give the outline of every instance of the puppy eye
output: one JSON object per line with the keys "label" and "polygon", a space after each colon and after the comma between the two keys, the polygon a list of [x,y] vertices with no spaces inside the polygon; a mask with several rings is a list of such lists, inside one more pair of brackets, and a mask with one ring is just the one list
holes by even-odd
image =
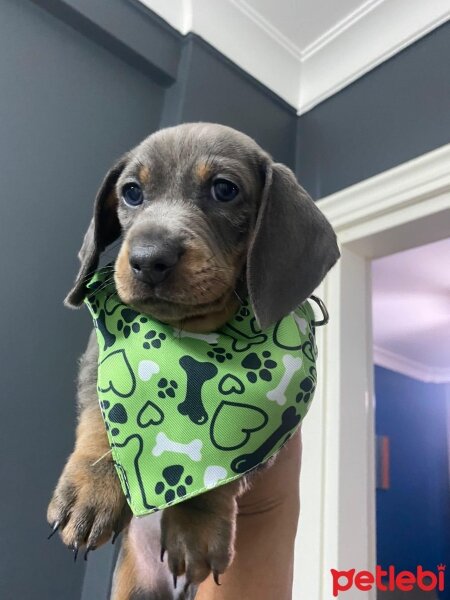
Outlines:
{"label": "puppy eye", "polygon": [[125,203],[130,206],[137,206],[143,203],[143,193],[141,187],[135,183],[131,182],[124,185],[122,189],[122,197]]}
{"label": "puppy eye", "polygon": [[220,202],[228,202],[233,200],[237,196],[239,192],[239,188],[233,183],[225,179],[216,179],[212,186],[212,194],[214,199]]}

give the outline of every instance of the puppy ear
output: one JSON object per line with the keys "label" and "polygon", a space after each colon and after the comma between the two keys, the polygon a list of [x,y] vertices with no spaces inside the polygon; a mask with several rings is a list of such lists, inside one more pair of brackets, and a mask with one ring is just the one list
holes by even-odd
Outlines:
{"label": "puppy ear", "polygon": [[117,205],[118,201],[115,191],[115,185],[127,161],[126,154],[109,170],[102,183],[96,197],[94,207],[94,213],[85,235],[81,248],[78,255],[81,265],[73,286],[64,301],[65,305],[74,308],[80,306],[86,295],[86,285],[98,265],[101,252],[121,235],[121,229],[117,214]]}
{"label": "puppy ear", "polygon": [[320,283],[328,271],[335,263],[340,255],[334,231],[326,218],[303,188],[299,185],[292,171],[282,164],[267,162],[263,193],[252,240],[249,247],[247,262],[247,282],[250,299],[259,325],[264,329],[271,325],[290,312],[305,300]]}

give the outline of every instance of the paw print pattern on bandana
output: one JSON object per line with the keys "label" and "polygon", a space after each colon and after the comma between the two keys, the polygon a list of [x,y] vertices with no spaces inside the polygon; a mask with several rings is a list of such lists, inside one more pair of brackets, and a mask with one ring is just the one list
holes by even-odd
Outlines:
{"label": "paw print pattern on bandana", "polygon": [[[129,308],[125,308],[121,310],[121,318],[117,322],[117,327],[118,331],[123,331],[124,338],[128,338],[130,336],[131,332],[135,333],[139,333],[140,329],[140,325],[139,322],[133,322],[139,315],[139,313]],[[139,318],[142,324],[148,320],[144,317]]]}
{"label": "paw print pattern on bandana", "polygon": [[158,389],[159,387],[158,394],[159,398],[163,399],[170,398],[175,398],[176,394],[176,390],[178,389],[178,383],[174,380],[169,381],[165,378],[161,378],[158,382]]}
{"label": "paw print pattern on bandana", "polygon": [[242,306],[235,318],[236,318],[236,321],[241,322],[243,321],[250,316],[250,310],[249,310],[246,305]]}
{"label": "paw print pattern on bandana", "polygon": [[207,354],[207,356],[215,360],[220,363],[224,363],[227,360],[231,360],[233,357],[233,355],[225,350],[223,347],[219,347],[217,346],[213,348]]}
{"label": "paw print pattern on bandana", "polygon": [[106,430],[110,430],[111,435],[115,436],[119,435],[120,431],[116,425],[125,424],[128,420],[128,415],[125,406],[121,403],[116,403],[111,408],[111,404],[108,400],[104,400],[100,402],[101,409],[105,422]]}
{"label": "paw print pattern on bandana", "polygon": [[193,484],[193,479],[191,475],[188,475],[182,480],[184,472],[184,467],[178,464],[169,466],[163,469],[162,474],[164,481],[158,481],[155,486],[155,493],[159,495],[164,494],[164,499],[166,503],[172,502],[176,497],[181,498],[187,494],[187,487]]}
{"label": "paw print pattern on bandana", "polygon": [[96,314],[98,314],[100,307],[99,303],[95,295],[91,295],[87,298],[92,308]]}
{"label": "paw print pattern on bandana", "polygon": [[110,402],[107,400],[104,400],[100,401],[100,407],[104,421],[105,427],[108,432],[109,429],[109,423],[107,419],[107,416],[105,411],[110,407]]}
{"label": "paw print pattern on bandana", "polygon": [[143,343],[143,348],[148,349],[152,348],[159,349],[166,338],[167,337],[165,333],[158,333],[154,330],[151,330],[144,336],[147,341]]}
{"label": "paw print pattern on bandana", "polygon": [[309,373],[311,373],[300,382],[300,390],[296,397],[296,402],[298,403],[302,402],[308,403],[313,396],[316,388],[316,369],[310,366]]}
{"label": "paw print pattern on bandana", "polygon": [[[127,412],[125,406],[121,403],[115,403],[109,411],[108,415],[109,423],[119,425],[124,424],[128,421],[128,417]],[[120,431],[119,427],[111,427],[111,435],[115,436],[119,435]]]}
{"label": "paw print pattern on bandana", "polygon": [[242,360],[241,365],[246,369],[248,369],[246,376],[250,383],[257,383],[258,377],[265,381],[272,381],[272,375],[271,370],[277,367],[277,363],[271,359],[271,351],[262,351],[262,359],[254,352],[249,354]]}
{"label": "paw print pattern on bandana", "polygon": [[100,273],[95,289],[89,288],[86,300],[93,318],[99,349],[97,386],[101,410],[118,475],[133,513],[139,516],[182,502],[209,489],[214,489],[266,461],[286,442],[310,408],[317,381],[313,367],[316,353],[311,320],[315,317],[311,307],[307,302],[272,327],[261,332],[251,305],[244,300],[230,320],[213,333],[195,333],[176,329],[122,303],[114,287],[104,288],[109,274]]}
{"label": "paw print pattern on bandana", "polygon": [[106,322],[106,317],[105,310],[100,307],[98,300],[94,296],[90,296],[92,299],[92,308],[95,314],[94,324],[97,329],[101,334],[103,338],[104,346],[103,351],[111,347],[115,344],[116,340],[116,336],[108,329]]}

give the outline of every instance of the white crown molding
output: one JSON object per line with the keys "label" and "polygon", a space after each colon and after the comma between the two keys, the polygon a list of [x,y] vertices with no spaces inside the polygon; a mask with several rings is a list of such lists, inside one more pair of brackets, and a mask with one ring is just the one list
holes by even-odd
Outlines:
{"label": "white crown molding", "polygon": [[194,32],[282,98],[302,114],[337,92],[447,20],[450,14],[448,0],[431,0],[427,2],[414,0],[367,0],[303,50],[285,36],[244,0],[139,0],[181,33]]}
{"label": "white crown molding", "polygon": [[191,12],[190,8],[191,2],[190,0],[138,0],[143,4],[154,12],[173,27],[175,29],[184,35],[190,31],[191,27],[191,20],[189,17]]}
{"label": "white crown molding", "polygon": [[[408,223],[422,215],[431,215],[435,212],[439,217],[439,222],[433,222],[433,233],[441,233],[443,238],[447,236],[450,219],[450,143],[439,148],[319,200],[317,204],[333,226],[338,236],[339,243],[350,248],[362,239],[367,241],[359,249],[365,256],[374,257],[367,240],[374,234],[391,229],[401,222]],[[450,383],[450,369],[436,368],[394,353],[384,348],[374,347],[373,356],[375,363],[419,380],[436,383]],[[406,226],[402,232],[398,231],[396,235],[396,243],[399,247],[403,242],[402,235],[406,239],[405,246],[409,247],[411,240],[410,228]],[[416,246],[420,242],[415,235],[414,240]],[[388,247],[384,246],[387,255],[391,252]]]}
{"label": "white crown molding", "polygon": [[420,209],[421,202],[432,195],[440,209],[441,204],[449,206],[450,178],[450,143],[432,151],[328,196],[318,201],[319,205],[338,233],[342,232],[343,243],[366,233],[363,229],[366,222],[386,218],[391,219],[391,226],[395,225],[393,215],[404,207],[415,205]]}
{"label": "white crown molding", "polygon": [[255,20],[253,13],[239,0],[191,0],[193,9],[192,31],[197,34],[244,70],[277,94],[295,108],[300,84],[300,61],[285,44],[275,35],[274,30],[267,23],[264,27],[262,19]]}
{"label": "white crown molding", "polygon": [[227,0],[232,3],[245,15],[256,23],[257,23],[260,28],[278,44],[286,49],[295,58],[300,62],[302,58],[303,53],[297,45],[295,44],[278,29],[273,25],[256,10],[244,0]]}
{"label": "white crown molding", "polygon": [[324,48],[339,36],[344,34],[346,30],[353,26],[361,19],[367,15],[373,9],[386,0],[366,0],[353,11],[349,13],[343,18],[317,38],[310,44],[301,51],[301,57],[302,61],[305,61],[323,48]]}
{"label": "white crown molding", "polygon": [[300,83],[300,75],[301,65],[300,56],[292,44],[271,25],[242,0],[139,0],[146,6],[152,10],[182,34],[193,32],[197,34],[245,71],[277,94],[296,109]]}
{"label": "white crown molding", "polygon": [[429,366],[422,363],[380,347],[374,345],[373,352],[373,359],[375,364],[388,369],[418,380],[429,383],[434,383],[438,384],[445,383],[450,383],[450,368],[438,368]]}
{"label": "white crown molding", "polygon": [[450,14],[448,0],[435,0],[427,2],[420,2],[408,0],[369,0],[351,15],[339,23],[305,50],[302,57],[302,77],[298,107],[299,114],[306,112],[327,98],[333,95],[441,24],[448,20]]}

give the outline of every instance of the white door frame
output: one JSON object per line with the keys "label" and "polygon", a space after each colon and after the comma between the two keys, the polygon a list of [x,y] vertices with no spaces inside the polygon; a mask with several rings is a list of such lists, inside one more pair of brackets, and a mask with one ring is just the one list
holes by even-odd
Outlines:
{"label": "white door frame", "polygon": [[[319,382],[315,400],[303,428],[304,449],[301,482],[301,516],[296,545],[296,562],[293,600],[332,600],[330,569],[367,569],[373,572],[376,562],[373,365],[372,361],[370,260],[448,237],[450,233],[450,148],[449,144],[320,200],[318,204],[335,228],[341,249],[341,260],[332,270],[317,292],[323,299],[330,313],[330,324],[318,330],[319,362]],[[340,595],[341,600],[375,600],[377,592],[359,592],[353,589]]]}

